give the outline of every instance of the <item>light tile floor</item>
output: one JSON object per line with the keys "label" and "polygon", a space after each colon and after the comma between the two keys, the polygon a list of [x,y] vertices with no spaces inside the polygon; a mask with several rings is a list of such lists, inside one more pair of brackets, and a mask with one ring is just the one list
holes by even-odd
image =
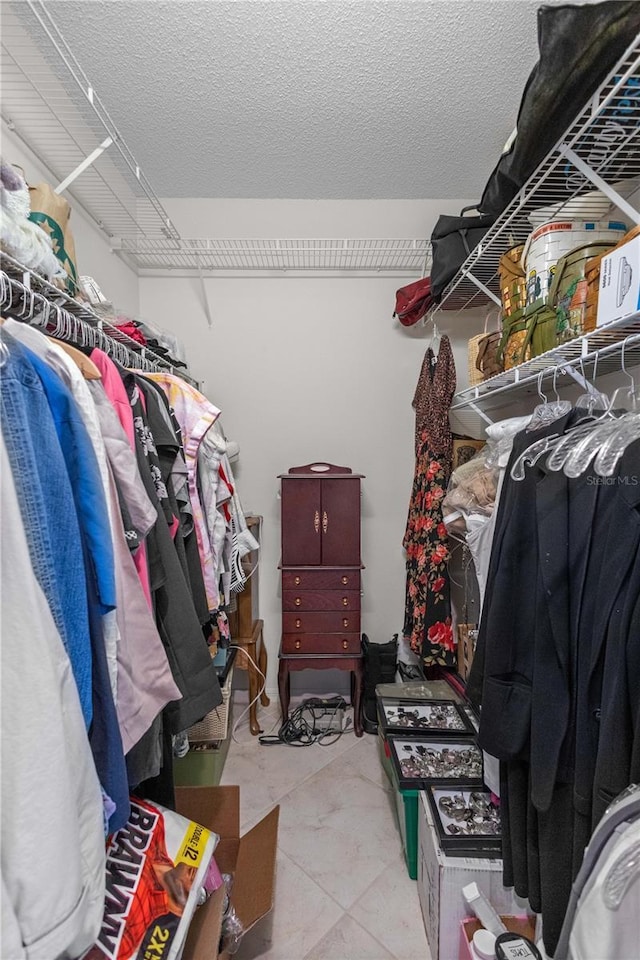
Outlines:
{"label": "light tile floor", "polygon": [[[336,745],[297,748],[283,745],[263,746],[241,725],[230,748],[221,783],[240,785],[243,834],[276,804],[281,806],[274,911],[245,936],[235,960],[431,960],[418,901],[417,884],[408,878],[395,816],[393,794],[379,762],[375,737],[365,735],[360,740],[350,731]],[[279,708],[275,704],[258,714],[266,733],[279,727]],[[243,707],[240,703],[234,710],[236,717]]]}

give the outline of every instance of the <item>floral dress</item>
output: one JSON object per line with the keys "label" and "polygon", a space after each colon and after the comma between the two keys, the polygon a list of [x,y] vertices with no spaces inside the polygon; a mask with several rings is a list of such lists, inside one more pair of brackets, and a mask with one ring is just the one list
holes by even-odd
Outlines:
{"label": "floral dress", "polygon": [[453,666],[455,662],[455,645],[452,628],[448,568],[449,551],[447,531],[443,521],[442,504],[452,469],[453,442],[449,422],[449,409],[455,389],[455,366],[449,338],[443,335],[437,359],[430,347],[425,355],[413,402],[416,413],[416,456],[415,473],[403,546],[406,551],[407,571],[404,633],[414,652],[421,656],[427,666]]}

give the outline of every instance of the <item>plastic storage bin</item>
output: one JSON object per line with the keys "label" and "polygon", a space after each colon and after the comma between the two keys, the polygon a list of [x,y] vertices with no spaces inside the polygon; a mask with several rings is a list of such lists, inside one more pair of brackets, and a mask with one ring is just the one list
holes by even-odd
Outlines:
{"label": "plastic storage bin", "polygon": [[381,762],[394,790],[397,821],[402,840],[405,859],[409,876],[413,880],[417,880],[418,858],[418,810],[419,790],[401,790],[397,782],[388,750],[388,746],[383,737],[379,735],[378,742]]}

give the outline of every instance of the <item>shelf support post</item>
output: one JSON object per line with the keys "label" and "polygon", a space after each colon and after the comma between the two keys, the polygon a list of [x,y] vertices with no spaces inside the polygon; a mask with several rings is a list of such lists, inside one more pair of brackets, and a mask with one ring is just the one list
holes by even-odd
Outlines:
{"label": "shelf support post", "polygon": [[95,162],[102,153],[112,145],[114,141],[111,137],[107,137],[104,141],[75,168],[53,191],[57,194],[61,194],[90,166]]}
{"label": "shelf support post", "polygon": [[640,224],[640,212],[636,209],[596,172],[580,157],[567,145],[563,144],[560,149],[560,153],[566,157],[594,186],[607,196],[617,207],[637,225]]}
{"label": "shelf support post", "polygon": [[494,421],[473,401],[469,401],[468,406],[473,410],[475,414],[479,417],[488,425],[492,425]]}
{"label": "shelf support post", "polygon": [[468,270],[463,270],[463,275],[467,277],[490,299],[497,305],[501,307],[501,299],[493,293],[489,288],[480,281]]}
{"label": "shelf support post", "polygon": [[209,329],[212,329],[213,325],[213,321],[207,294],[205,281],[202,269],[200,257],[196,255],[197,268],[201,291],[203,308]]}
{"label": "shelf support post", "polygon": [[599,393],[594,386],[580,373],[571,365],[569,363],[568,365],[559,367],[560,371],[570,375],[585,391],[591,394]]}

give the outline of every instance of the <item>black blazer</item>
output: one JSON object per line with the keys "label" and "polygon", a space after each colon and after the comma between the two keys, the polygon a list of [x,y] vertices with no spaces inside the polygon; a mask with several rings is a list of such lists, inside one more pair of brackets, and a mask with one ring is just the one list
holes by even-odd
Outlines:
{"label": "black blazer", "polygon": [[[532,799],[540,809],[548,808],[570,719],[569,700],[570,672],[568,554],[568,480],[562,472],[548,472],[544,459],[528,468],[523,481],[513,481],[508,474],[500,502],[482,618],[469,687],[472,698],[482,701],[479,736],[480,746],[503,761],[524,760],[531,764]],[[565,431],[581,414],[573,411],[534,434],[523,432],[516,437],[507,471],[509,475],[513,462],[536,439]]]}
{"label": "black blazer", "polygon": [[593,530],[593,544],[576,650],[576,758],[575,803],[577,812],[589,818],[589,827],[594,828],[612,799],[640,774],[640,615],[640,442],[636,442],[625,451],[613,484],[601,488]]}

